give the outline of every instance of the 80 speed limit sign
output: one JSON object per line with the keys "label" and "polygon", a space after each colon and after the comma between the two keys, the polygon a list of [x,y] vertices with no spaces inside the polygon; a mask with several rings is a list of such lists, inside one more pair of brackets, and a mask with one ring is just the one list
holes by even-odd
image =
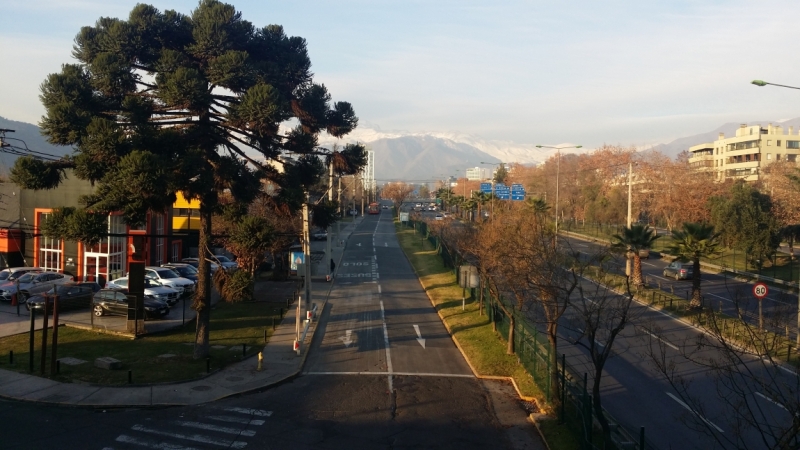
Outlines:
{"label": "80 speed limit sign", "polygon": [[766,284],[762,283],[756,283],[753,287],[753,292],[754,296],[758,299],[761,300],[767,296],[768,292],[768,288]]}

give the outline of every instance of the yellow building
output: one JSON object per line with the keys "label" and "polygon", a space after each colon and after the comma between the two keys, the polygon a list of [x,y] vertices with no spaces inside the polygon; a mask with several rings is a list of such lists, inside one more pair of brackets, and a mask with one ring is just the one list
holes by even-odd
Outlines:
{"label": "yellow building", "polygon": [[750,125],[742,124],[733,137],[725,138],[724,133],[720,133],[718,139],[711,143],[706,143],[690,147],[691,156],[689,160],[690,165],[698,170],[715,172],[715,179],[719,181],[730,179],[743,179],[747,181],[755,181],[759,179],[760,168],[774,161],[786,160],[795,162],[800,154],[800,129],[796,134],[791,126],[787,133],[779,126],[768,125],[765,129],[758,125]]}
{"label": "yellow building", "polygon": [[199,230],[200,224],[200,217],[199,212],[200,204],[199,200],[195,199],[190,201],[185,198],[180,190],[177,194],[177,199],[173,206],[173,223],[172,225],[173,231],[178,231]]}

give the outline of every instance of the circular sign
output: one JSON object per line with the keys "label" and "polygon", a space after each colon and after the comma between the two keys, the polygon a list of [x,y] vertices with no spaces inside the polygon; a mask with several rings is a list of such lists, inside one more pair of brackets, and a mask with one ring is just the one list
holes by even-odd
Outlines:
{"label": "circular sign", "polygon": [[766,297],[768,293],[768,288],[766,284],[764,283],[758,282],[760,283],[756,283],[753,287],[753,293],[757,299],[761,300],[762,299]]}

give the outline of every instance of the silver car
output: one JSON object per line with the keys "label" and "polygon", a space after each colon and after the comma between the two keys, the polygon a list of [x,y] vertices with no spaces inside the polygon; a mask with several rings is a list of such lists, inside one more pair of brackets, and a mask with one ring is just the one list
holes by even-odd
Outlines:
{"label": "silver car", "polygon": [[13,294],[17,293],[17,286],[19,286],[19,296],[18,301],[22,302],[33,295],[45,292],[57,285],[73,282],[73,277],[57,272],[29,272],[14,281],[0,285],[0,299],[11,302]]}

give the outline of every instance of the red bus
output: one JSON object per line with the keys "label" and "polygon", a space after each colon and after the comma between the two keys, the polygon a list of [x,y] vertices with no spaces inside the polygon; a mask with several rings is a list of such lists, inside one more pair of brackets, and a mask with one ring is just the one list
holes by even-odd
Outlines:
{"label": "red bus", "polygon": [[380,207],[379,203],[375,202],[374,202],[369,205],[368,210],[368,214],[379,214],[380,212]]}

